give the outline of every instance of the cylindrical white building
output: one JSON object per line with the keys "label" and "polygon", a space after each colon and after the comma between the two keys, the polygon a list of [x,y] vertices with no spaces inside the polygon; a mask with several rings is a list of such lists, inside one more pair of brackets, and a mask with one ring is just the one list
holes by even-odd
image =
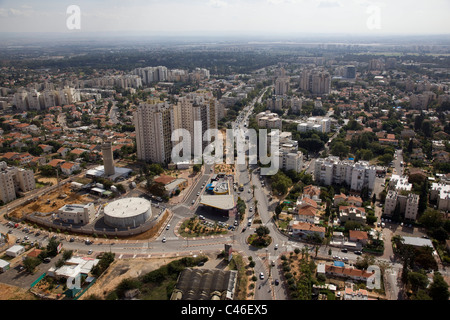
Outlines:
{"label": "cylindrical white building", "polygon": [[112,202],[107,205],[104,209],[104,220],[105,224],[111,227],[118,228],[127,228],[129,227],[134,228],[146,222],[150,218],[152,214],[151,207],[151,202],[147,200],[140,198],[124,198]]}

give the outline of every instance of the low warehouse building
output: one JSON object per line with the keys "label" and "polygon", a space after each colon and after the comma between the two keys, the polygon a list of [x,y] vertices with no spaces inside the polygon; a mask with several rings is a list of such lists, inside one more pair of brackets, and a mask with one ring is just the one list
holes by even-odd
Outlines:
{"label": "low warehouse building", "polygon": [[10,263],[4,260],[0,259],[0,272],[2,273],[8,271],[10,267]]}
{"label": "low warehouse building", "polygon": [[26,248],[20,245],[14,245],[7,250],[5,254],[8,256],[12,257],[16,257],[24,253]]}

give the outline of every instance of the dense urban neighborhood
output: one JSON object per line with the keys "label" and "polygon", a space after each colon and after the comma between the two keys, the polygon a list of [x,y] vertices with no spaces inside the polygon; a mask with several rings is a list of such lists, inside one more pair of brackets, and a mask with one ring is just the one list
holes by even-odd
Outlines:
{"label": "dense urban neighborhood", "polygon": [[[26,49],[6,45],[0,49],[0,298],[23,300],[366,300],[448,300],[450,277],[450,94],[448,38],[442,46],[404,42],[396,46],[355,44],[319,44],[233,43],[180,44],[129,50],[119,46],[107,49],[94,46]],[[174,149],[182,144],[184,157],[174,161]],[[216,144],[220,137],[236,139],[230,144]],[[275,160],[278,165],[276,172],[266,173]],[[204,154],[213,150],[213,161]]]}

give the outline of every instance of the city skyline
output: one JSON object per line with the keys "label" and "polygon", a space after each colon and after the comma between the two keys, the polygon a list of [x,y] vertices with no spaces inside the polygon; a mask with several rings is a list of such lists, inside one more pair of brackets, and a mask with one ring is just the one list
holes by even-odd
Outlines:
{"label": "city skyline", "polygon": [[[166,1],[156,0],[149,1],[134,0],[123,3],[115,0],[109,1],[40,1],[39,5],[31,1],[6,1],[0,1],[0,31],[8,33],[12,32],[91,33],[125,32],[126,33],[141,32],[152,35],[240,35],[245,34],[266,36],[284,34],[336,34],[381,35],[447,34],[450,26],[445,14],[450,10],[450,2],[442,0],[434,0],[426,2],[401,0],[388,2],[359,0],[198,0],[191,1],[175,0]],[[70,30],[66,23],[73,12],[67,9],[72,5],[76,5],[80,10],[80,20],[79,29]]]}

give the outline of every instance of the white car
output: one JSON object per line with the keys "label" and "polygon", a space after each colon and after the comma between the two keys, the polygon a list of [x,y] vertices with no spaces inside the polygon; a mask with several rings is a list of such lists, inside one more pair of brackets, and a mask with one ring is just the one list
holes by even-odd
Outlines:
{"label": "white car", "polygon": [[163,236],[162,242],[165,243],[166,242],[166,238],[164,237]]}
{"label": "white car", "polygon": [[260,279],[263,280],[264,280],[264,275],[262,271],[260,274]]}

